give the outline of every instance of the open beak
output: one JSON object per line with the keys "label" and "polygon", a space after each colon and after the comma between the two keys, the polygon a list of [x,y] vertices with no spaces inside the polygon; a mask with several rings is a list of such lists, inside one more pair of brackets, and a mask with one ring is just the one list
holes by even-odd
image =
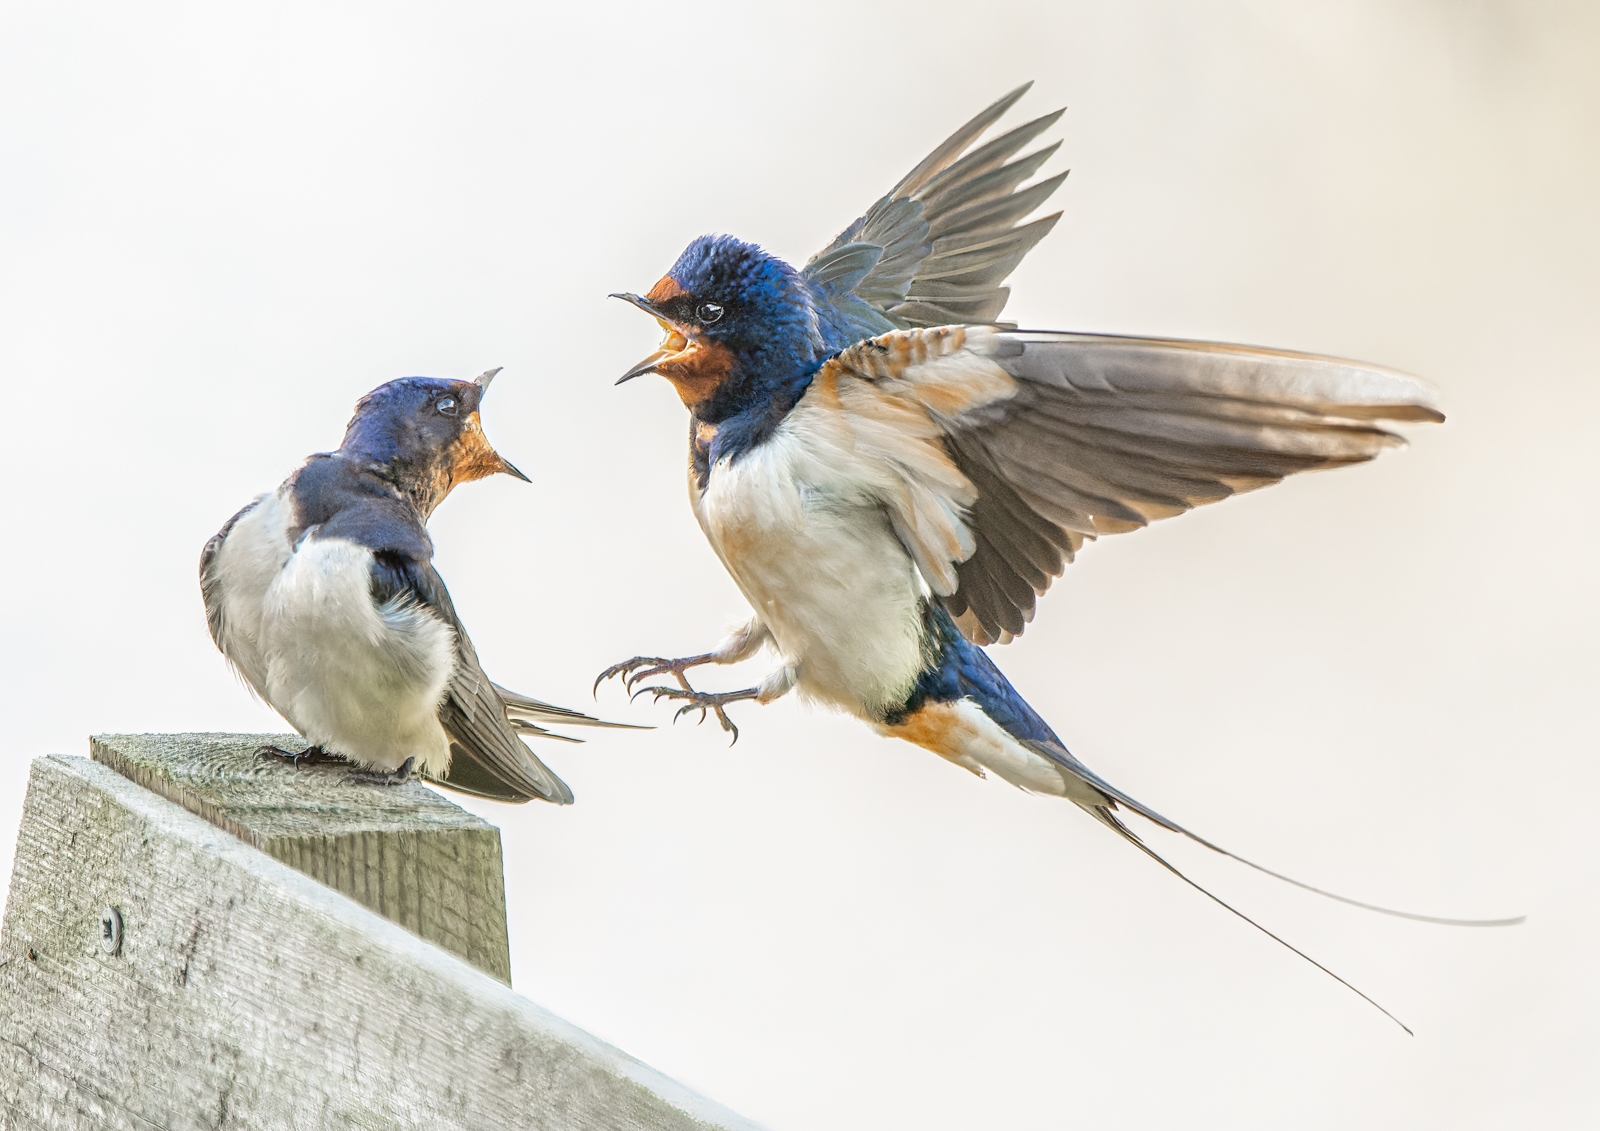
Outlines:
{"label": "open beak", "polygon": [[[506,473],[525,482],[531,483],[530,479],[489,445],[481,425],[481,417],[474,411],[478,426],[474,431],[481,444],[478,456],[490,466],[480,474]],[[478,386],[480,403],[496,375],[502,371],[503,367],[497,367],[480,374],[473,382]]]}
{"label": "open beak", "polygon": [[660,365],[687,351],[690,347],[689,341],[679,329],[663,316],[660,310],[645,297],[631,293],[613,293],[609,297],[621,299],[628,302],[654,317],[662,327],[667,336],[661,348],[625,372],[615,383],[619,385],[640,375],[657,371]]}

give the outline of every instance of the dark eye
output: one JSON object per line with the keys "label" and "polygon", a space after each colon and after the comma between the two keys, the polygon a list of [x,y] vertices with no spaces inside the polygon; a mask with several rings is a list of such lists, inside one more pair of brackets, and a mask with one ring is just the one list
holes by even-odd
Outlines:
{"label": "dark eye", "polygon": [[698,307],[696,313],[698,320],[707,325],[714,323],[721,319],[724,313],[723,305],[712,302],[703,302]]}
{"label": "dark eye", "polygon": [[436,408],[439,413],[448,416],[455,416],[457,413],[457,400],[453,397],[447,396],[439,399],[436,403]]}

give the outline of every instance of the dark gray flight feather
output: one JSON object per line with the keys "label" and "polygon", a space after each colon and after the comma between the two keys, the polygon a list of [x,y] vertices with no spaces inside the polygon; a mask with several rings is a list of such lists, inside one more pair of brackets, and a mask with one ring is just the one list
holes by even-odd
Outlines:
{"label": "dark gray flight feather", "polygon": [[439,709],[439,721],[452,743],[449,769],[438,781],[457,791],[502,801],[523,802],[536,797],[559,804],[570,804],[574,799],[571,790],[525,746],[508,716],[508,704],[483,671],[467,633],[455,611],[445,585],[429,561],[382,550],[374,554],[372,592],[375,603],[415,602],[452,627],[456,644],[456,666]]}
{"label": "dark gray flight feather", "polygon": [[1056,145],[1012,161],[1013,156],[1061,117],[1061,110],[1030,121],[973,149],[974,142],[1029,90],[1031,82],[1009,93],[960,128],[806,265],[803,274],[831,300],[838,322],[856,341],[895,329],[962,323],[994,323],[1005,306],[1010,291],[1000,285],[1032,247],[1056,224],[1059,212],[1021,227],[1015,226],[1053,193],[1065,177],[1064,173],[1019,191],[1018,186],[1037,172]]}
{"label": "dark gray flight feather", "polygon": [[1423,385],[1404,375],[1349,361],[1291,352],[1211,343],[1060,333],[1007,333],[995,360],[1020,383],[1017,395],[941,424],[955,462],[979,490],[969,518],[978,550],[958,566],[958,589],[939,598],[971,640],[983,645],[1020,635],[1037,601],[1087,539],[1128,530],[1301,472],[1366,461],[1404,441],[1381,424],[1443,420]]}

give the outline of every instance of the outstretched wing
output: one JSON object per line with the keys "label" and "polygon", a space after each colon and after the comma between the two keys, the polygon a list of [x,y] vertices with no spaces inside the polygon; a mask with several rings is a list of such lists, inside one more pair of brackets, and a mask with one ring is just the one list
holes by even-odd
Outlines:
{"label": "outstretched wing", "polygon": [[507,705],[483,670],[441,578],[429,562],[392,551],[375,552],[371,586],[374,602],[410,601],[427,609],[454,629],[458,661],[439,710],[439,722],[451,740],[451,763],[439,783],[457,791],[502,801],[523,802],[536,797],[559,804],[569,804],[574,800],[571,790],[525,746],[509,718]]}
{"label": "outstretched wing", "polygon": [[[1442,422],[1429,390],[1410,376],[1352,361],[1238,345],[1082,334],[1001,332],[978,326],[896,332],[858,345],[833,358],[818,375],[821,388],[834,391],[851,424],[894,463],[899,487],[884,499],[897,533],[929,585],[968,638],[983,645],[1020,635],[1043,594],[1087,538],[1125,531],[1304,471],[1362,462],[1404,442],[1384,422]],[[875,434],[914,407],[930,425],[921,431],[896,424],[894,440]]]}
{"label": "outstretched wing", "polygon": [[1001,284],[1031,248],[1051,230],[1061,213],[1016,226],[1055,192],[1066,172],[1019,190],[1053,154],[1060,142],[1012,161],[1013,156],[1061,117],[1061,110],[1026,123],[969,152],[970,147],[1030,88],[1031,82],[1006,95],[959,129],[804,267],[803,274],[831,302],[832,326],[839,346],[895,329],[958,323],[992,323],[998,318],[1010,294]]}

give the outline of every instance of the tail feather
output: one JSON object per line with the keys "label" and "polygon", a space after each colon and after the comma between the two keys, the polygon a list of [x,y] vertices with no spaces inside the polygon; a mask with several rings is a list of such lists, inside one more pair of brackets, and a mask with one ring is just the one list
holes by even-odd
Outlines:
{"label": "tail feather", "polygon": [[1425,915],[1366,902],[1323,889],[1273,870],[1226,849],[1192,832],[1108,783],[1090,770],[1064,749],[1048,743],[1032,741],[1025,744],[1101,792],[1110,799],[1161,827],[1184,837],[1236,862],[1286,883],[1336,901],[1367,910],[1409,920],[1454,926],[1483,927],[1511,926],[1525,922],[1525,916],[1484,919],[1471,919]]}
{"label": "tail feather", "polygon": [[620,729],[653,729],[649,727],[605,721],[578,711],[549,704],[518,693],[497,684],[490,683],[504,705],[507,721],[518,733],[573,742],[583,741],[548,731],[539,724],[550,723],[561,725],[598,727]]}
{"label": "tail feather", "polygon": [[1095,816],[1124,839],[1182,881],[1257,930],[1315,967],[1360,997],[1393,1021],[1409,1035],[1415,1036],[1413,1031],[1396,1016],[1370,996],[1330,969],[1225,901],[1189,877],[1152,849],[1111,811],[1109,807],[1101,806],[1092,811]]}

